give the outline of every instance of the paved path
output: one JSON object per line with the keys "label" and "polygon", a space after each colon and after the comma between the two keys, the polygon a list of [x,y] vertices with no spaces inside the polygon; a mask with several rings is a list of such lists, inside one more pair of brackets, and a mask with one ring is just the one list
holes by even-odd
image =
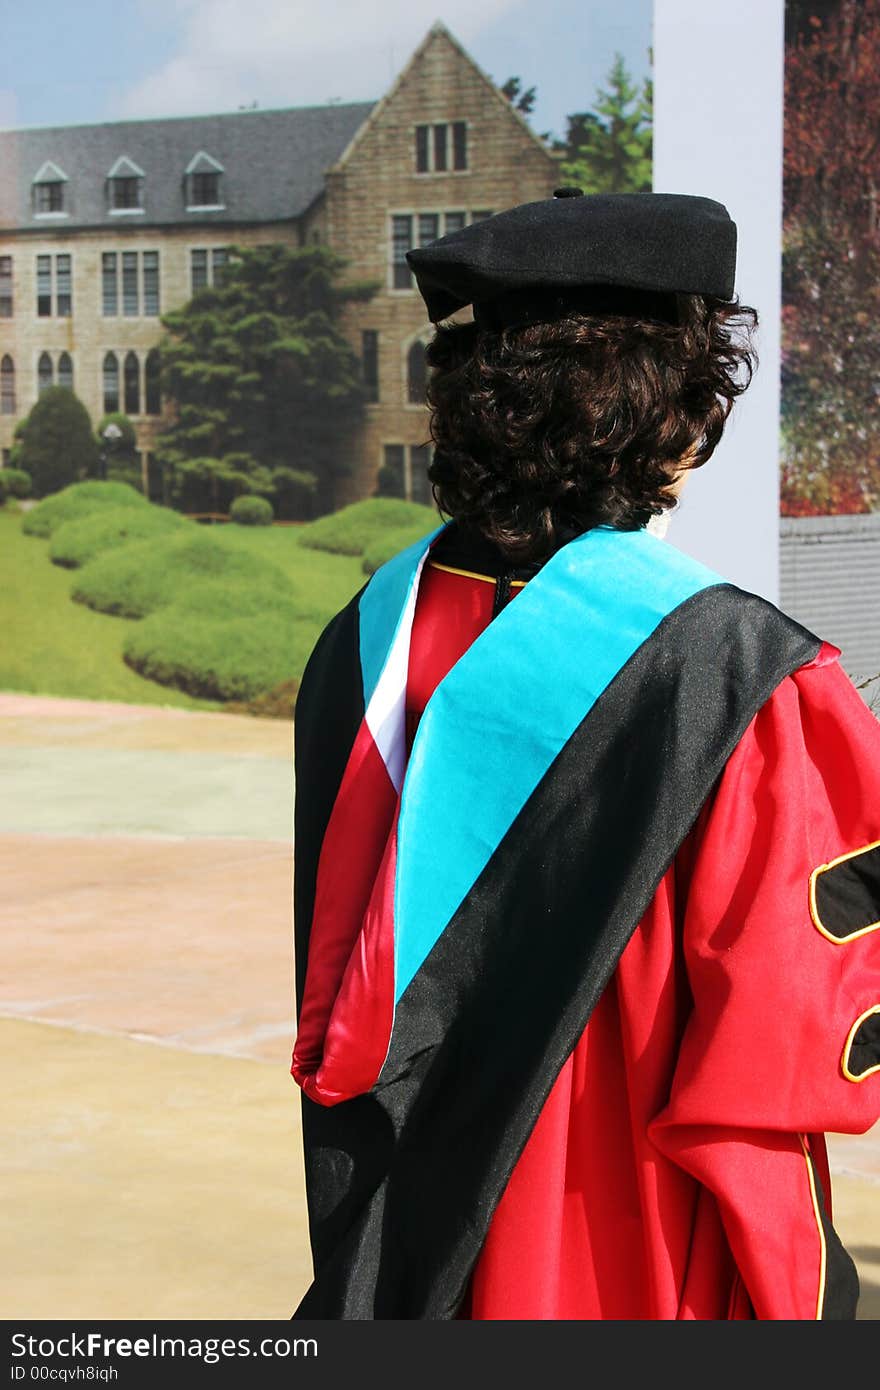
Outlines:
{"label": "paved path", "polygon": [[[290,723],[223,714],[0,694],[0,762],[4,791],[0,817],[0,930],[5,947],[0,986],[0,1022],[6,1095],[0,1168],[5,1210],[0,1259],[0,1291],[5,1317],[288,1318],[310,1279],[299,1125],[299,1095],[288,1073],[293,1033],[292,888],[292,731]],[[836,1224],[860,1267],[863,1290],[860,1316],[880,1319],[880,1129],[868,1136],[831,1138]]]}

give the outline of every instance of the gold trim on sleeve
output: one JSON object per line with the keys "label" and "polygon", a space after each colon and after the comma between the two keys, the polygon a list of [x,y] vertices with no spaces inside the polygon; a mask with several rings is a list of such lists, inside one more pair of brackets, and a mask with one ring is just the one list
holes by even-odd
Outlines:
{"label": "gold trim on sleeve", "polygon": [[806,1165],[813,1211],[820,1243],[820,1261],[819,1284],[816,1307],[815,1320],[822,1320],[825,1291],[827,1256],[826,1241],[816,1189],[816,1181],[812,1157],[803,1134],[798,1134]]}
{"label": "gold trim on sleeve", "polygon": [[837,945],[846,944],[860,937],[880,929],[880,919],[842,937],[834,935],[825,928],[820,919],[816,897],[816,885],[820,875],[851,859],[880,847],[880,839],[838,856],[827,863],[818,865],[810,874],[809,887],[809,902],[811,919],[817,930],[827,939]]}
{"label": "gold trim on sleeve", "polygon": [[880,1004],[876,1004],[862,1013],[855,1021],[849,1031],[844,1048],[841,1060],[841,1067],[844,1077],[851,1082],[858,1084],[874,1074],[880,1072],[880,1063],[868,1068],[864,1072],[857,1074],[852,1073],[849,1067],[850,1054],[856,1033],[866,1019],[880,1012]]}

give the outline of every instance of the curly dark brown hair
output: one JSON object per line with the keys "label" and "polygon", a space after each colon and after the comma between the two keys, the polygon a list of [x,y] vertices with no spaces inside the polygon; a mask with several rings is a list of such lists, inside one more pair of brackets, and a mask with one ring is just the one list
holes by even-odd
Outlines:
{"label": "curly dark brown hair", "polygon": [[572,312],[555,320],[486,330],[473,323],[440,324],[428,347],[430,430],[435,449],[429,476],[440,512],[483,533],[512,561],[540,560],[563,541],[600,523],[634,531],[677,502],[670,486],[683,468],[702,466],[715,451],[734,401],[750,384],[758,359],[751,336],[758,323],[757,310],[738,302],[682,293],[677,296],[677,322],[621,314]]}

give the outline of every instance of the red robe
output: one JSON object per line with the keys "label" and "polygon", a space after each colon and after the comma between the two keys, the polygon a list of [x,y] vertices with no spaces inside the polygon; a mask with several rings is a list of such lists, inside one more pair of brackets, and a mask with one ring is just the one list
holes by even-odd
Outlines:
{"label": "red robe", "polygon": [[[459,1316],[474,1319],[799,1319],[829,1317],[834,1273],[852,1268],[830,1224],[831,1197],[823,1133],[864,1131],[880,1116],[880,1065],[847,1077],[842,1052],[856,1024],[880,1001],[880,921],[838,941],[813,919],[809,887],[815,868],[880,841],[880,727],[838,664],[839,650],[825,642],[816,658],[784,679],[754,717],[665,875],[587,1025],[552,1087],[494,1213]],[[406,705],[409,737],[432,690],[491,618],[495,582],[428,564],[419,588],[410,653]]]}

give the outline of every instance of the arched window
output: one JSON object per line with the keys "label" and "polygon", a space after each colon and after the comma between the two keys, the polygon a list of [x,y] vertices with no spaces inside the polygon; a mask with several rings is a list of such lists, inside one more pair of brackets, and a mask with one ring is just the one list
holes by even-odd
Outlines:
{"label": "arched window", "polygon": [[120,407],[119,386],[119,367],[116,355],[112,352],[106,352],[103,363],[103,409],[105,414],[118,412]]}
{"label": "arched window", "polygon": [[60,354],[58,362],[58,385],[66,387],[73,391],[73,366],[71,357],[69,353],[65,351]]}
{"label": "arched window", "polygon": [[38,394],[43,392],[46,388],[52,386],[54,374],[52,361],[48,352],[42,352],[38,361]]}
{"label": "arched window", "polygon": [[425,356],[425,345],[420,341],[415,341],[409,349],[407,359],[407,396],[409,403],[424,405],[426,396],[427,378],[427,366]]}
{"label": "arched window", "polygon": [[134,351],[129,351],[126,355],[124,362],[124,410],[127,415],[140,415],[140,367],[137,355]]}
{"label": "arched window", "polygon": [[0,413],[13,415],[16,411],[15,394],[15,372],[13,360],[10,355],[6,354],[0,360]]}
{"label": "arched window", "polygon": [[149,415],[161,415],[160,368],[160,361],[158,349],[153,348],[148,352],[145,364],[145,413]]}

